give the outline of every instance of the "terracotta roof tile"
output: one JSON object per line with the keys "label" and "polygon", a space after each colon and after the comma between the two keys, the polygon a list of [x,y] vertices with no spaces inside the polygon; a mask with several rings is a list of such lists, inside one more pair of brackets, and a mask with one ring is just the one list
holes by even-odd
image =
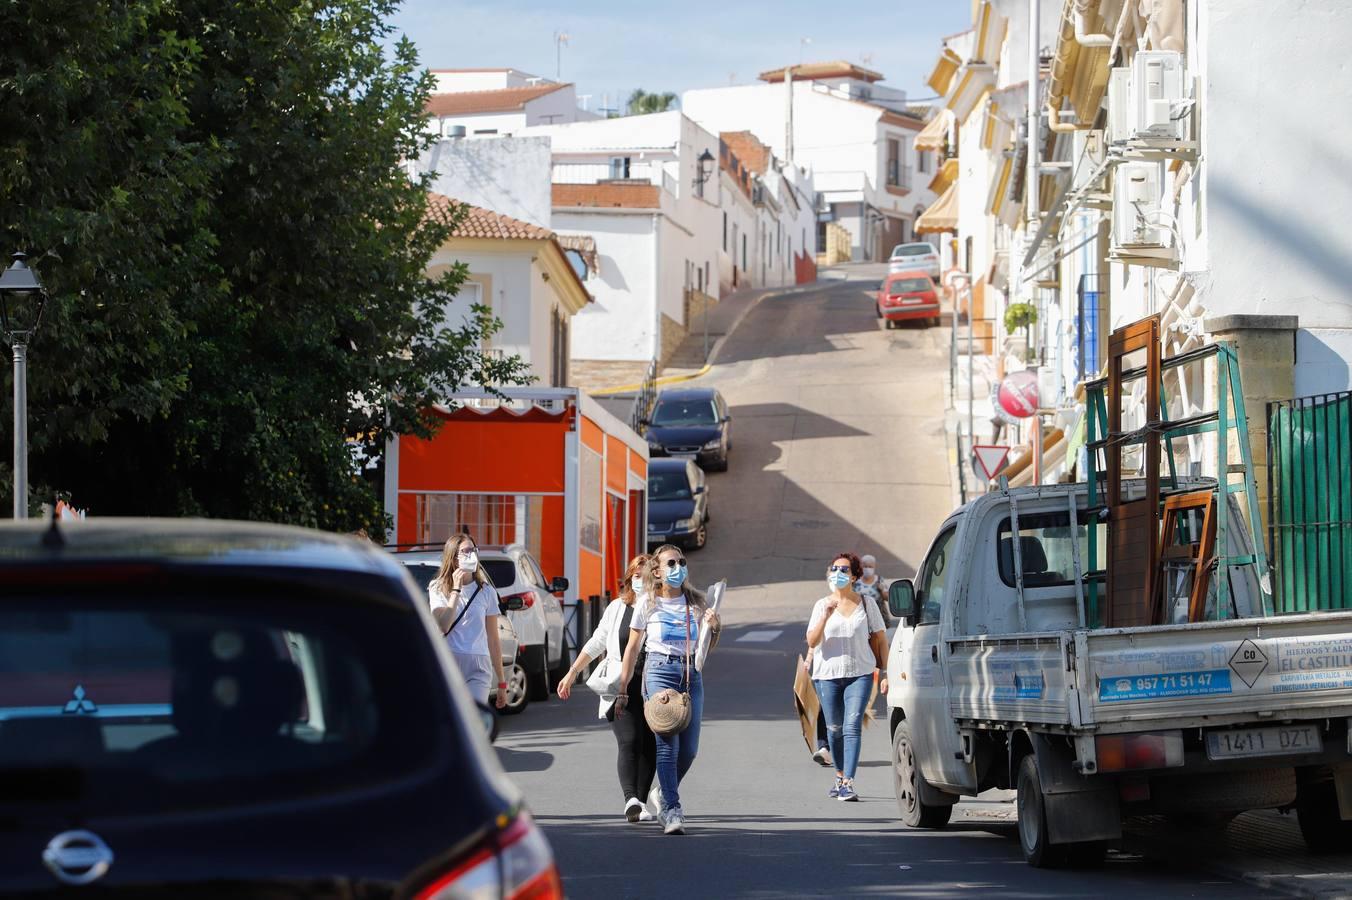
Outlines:
{"label": "terracotta roof tile", "polygon": [[479,91],[472,91],[432,94],[425,109],[434,117],[441,117],[490,112],[505,112],[523,109],[528,102],[571,85],[553,83],[533,86]]}
{"label": "terracotta roof tile", "polygon": [[733,155],[752,172],[762,175],[768,171],[771,156],[770,148],[762,142],[750,131],[719,132],[720,140],[727,145]]}
{"label": "terracotta roof tile", "polygon": [[[874,83],[883,80],[884,74],[843,60],[800,64],[792,66],[795,80],[808,80],[826,78],[852,78]],[[785,75],[785,67],[760,73],[759,80],[773,83],[783,82]]]}
{"label": "terracotta roof tile", "polygon": [[[547,240],[552,240],[556,236],[552,231],[508,216],[468,204],[466,214],[453,233],[452,237],[471,238]],[[441,211],[447,210],[452,203],[459,202],[438,193],[429,193],[429,205]]]}

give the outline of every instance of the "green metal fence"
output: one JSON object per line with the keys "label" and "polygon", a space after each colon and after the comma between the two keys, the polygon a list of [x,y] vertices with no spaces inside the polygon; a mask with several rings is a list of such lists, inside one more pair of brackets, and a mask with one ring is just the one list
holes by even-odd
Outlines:
{"label": "green metal fence", "polygon": [[1275,575],[1276,606],[1280,613],[1291,613],[1352,608],[1352,390],[1269,403],[1267,409],[1269,464],[1269,542]]}

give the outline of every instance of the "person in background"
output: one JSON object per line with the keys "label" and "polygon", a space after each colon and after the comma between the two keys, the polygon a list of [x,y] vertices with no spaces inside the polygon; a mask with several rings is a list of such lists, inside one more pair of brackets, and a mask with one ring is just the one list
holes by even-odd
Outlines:
{"label": "person in background", "polygon": [[[634,678],[629,686],[628,706],[640,713],[616,716],[616,697],[600,697],[598,716],[610,722],[617,744],[617,770],[624,801],[624,816],[629,823],[652,820],[654,816],[640,798],[647,798],[652,790],[656,768],[656,740],[642,713],[642,683]],[[618,597],[607,606],[593,634],[557,687],[557,696],[567,702],[576,680],[592,660],[608,659],[618,674],[636,610],[653,592],[653,559],[646,555],[638,555],[631,560],[622,577]],[[642,667],[644,654],[641,649],[638,664]]]}
{"label": "person in background", "polygon": [[855,581],[854,588],[856,593],[873,601],[882,617],[886,626],[894,625],[894,619],[891,615],[887,602],[887,586],[883,579],[877,574],[876,559],[872,554],[864,554],[860,558],[863,575]]}
{"label": "person in background", "polygon": [[662,793],[658,819],[666,834],[684,834],[685,822],[678,786],[690,769],[698,751],[703,700],[702,678],[693,661],[702,627],[713,629],[710,650],[716,645],[721,625],[717,613],[708,607],[704,594],[687,583],[688,570],[682,550],[672,545],[662,545],[654,554],[659,587],[634,615],[630,638],[625,651],[617,715],[644,716],[644,708],[626,709],[630,684],[636,669],[640,648],[647,650],[642,676],[643,700],[667,688],[690,694],[691,718],[687,727],[677,734],[655,735],[657,747],[657,776]]}
{"label": "person in background", "polygon": [[[815,603],[807,631],[807,643],[814,649],[813,677],[826,719],[831,755],[837,767],[835,783],[827,795],[843,801],[857,801],[854,780],[859,758],[862,721],[871,694],[874,671],[882,668],[886,653],[884,624],[877,607],[854,590],[853,585],[863,574],[860,559],[849,551],[832,558],[826,573],[830,593]],[[879,690],[886,694],[887,684],[883,676]]]}
{"label": "person in background", "polygon": [[467,533],[453,535],[446,543],[439,571],[429,584],[429,603],[436,621],[448,623],[441,626],[455,662],[477,702],[486,704],[495,678],[497,686],[495,704],[499,709],[506,705],[506,687],[498,629],[499,597],[479,563],[477,545]]}

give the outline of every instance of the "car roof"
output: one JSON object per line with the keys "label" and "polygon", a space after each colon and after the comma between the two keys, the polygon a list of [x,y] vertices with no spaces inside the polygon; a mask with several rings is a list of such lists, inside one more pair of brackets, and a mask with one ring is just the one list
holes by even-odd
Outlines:
{"label": "car roof", "polygon": [[691,460],[666,457],[657,457],[649,459],[649,470],[664,471],[687,470]]}
{"label": "car roof", "polygon": [[684,387],[680,388],[670,388],[662,389],[658,394],[657,400],[669,399],[673,400],[696,399],[714,399],[718,394],[717,390],[710,387]]}
{"label": "car roof", "polygon": [[898,250],[906,247],[925,246],[933,251],[933,245],[923,241],[914,241],[912,242],[904,242],[894,246],[892,253],[894,253]]}
{"label": "car roof", "polygon": [[388,554],[367,539],[283,525],[223,520],[134,518],[102,518],[58,522],[34,520],[0,522],[0,567],[11,564],[111,561],[155,562],[221,566],[314,569],[402,577],[402,571]]}
{"label": "car roof", "polygon": [[909,270],[895,273],[890,273],[886,276],[886,280],[890,281],[915,278],[922,278],[930,282],[930,276],[927,272],[915,270]]}

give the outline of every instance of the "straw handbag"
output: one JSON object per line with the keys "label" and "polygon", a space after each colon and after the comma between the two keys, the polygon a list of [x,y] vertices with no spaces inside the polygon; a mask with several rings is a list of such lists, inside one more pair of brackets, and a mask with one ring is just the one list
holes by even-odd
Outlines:
{"label": "straw handbag", "polygon": [[[690,694],[671,688],[666,688],[651,696],[644,702],[644,716],[651,730],[657,735],[668,736],[681,733],[689,726],[692,718],[692,704]],[[691,618],[688,599],[686,609],[686,648],[684,669],[686,687],[690,686]]]}

